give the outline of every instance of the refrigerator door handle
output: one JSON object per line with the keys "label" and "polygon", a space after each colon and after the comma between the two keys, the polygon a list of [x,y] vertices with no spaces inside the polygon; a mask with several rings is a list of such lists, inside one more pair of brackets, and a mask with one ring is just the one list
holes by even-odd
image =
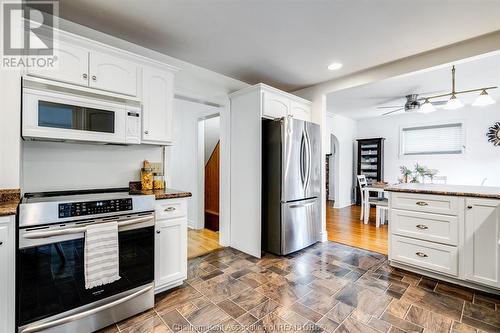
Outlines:
{"label": "refrigerator door handle", "polygon": [[315,204],[315,203],[317,199],[315,198],[313,199],[305,201],[307,202],[302,202],[295,204],[293,204],[288,207],[293,208],[307,207],[312,205]]}
{"label": "refrigerator door handle", "polygon": [[306,160],[305,156],[306,152],[306,139],[304,131],[302,134],[300,146],[300,166],[299,164],[300,171],[300,175],[303,188],[305,189],[306,185],[305,183],[306,181],[306,164],[305,166]]}
{"label": "refrigerator door handle", "polygon": [[307,157],[306,162],[307,163],[305,181],[304,189],[308,189],[307,188],[309,184],[311,173],[312,156],[311,151],[311,144],[309,136],[307,130],[306,131],[305,129],[304,134],[306,141],[306,148],[307,146],[306,153]]}

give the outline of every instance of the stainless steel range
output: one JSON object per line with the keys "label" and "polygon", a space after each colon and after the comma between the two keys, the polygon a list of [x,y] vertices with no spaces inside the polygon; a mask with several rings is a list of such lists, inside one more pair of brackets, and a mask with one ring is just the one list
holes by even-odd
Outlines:
{"label": "stainless steel range", "polygon": [[[92,332],[153,307],[154,301],[154,196],[138,195],[129,195],[126,189],[99,190],[35,193],[25,194],[19,208],[18,234],[17,277],[17,320],[18,332],[49,332],[53,333],[72,332]],[[119,280],[109,284],[85,290],[84,273],[84,239],[87,225],[117,220],[119,228]]]}

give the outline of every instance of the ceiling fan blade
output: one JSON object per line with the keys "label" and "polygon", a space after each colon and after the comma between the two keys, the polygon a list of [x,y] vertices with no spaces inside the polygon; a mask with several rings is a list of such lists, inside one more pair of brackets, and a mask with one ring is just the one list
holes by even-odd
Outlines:
{"label": "ceiling fan blade", "polygon": [[381,109],[392,108],[400,108],[404,106],[400,105],[397,105],[399,106],[381,106],[377,107],[377,109]]}
{"label": "ceiling fan blade", "polygon": [[405,109],[404,107],[388,112],[384,113],[383,112],[382,116],[390,115],[391,114],[401,111]]}

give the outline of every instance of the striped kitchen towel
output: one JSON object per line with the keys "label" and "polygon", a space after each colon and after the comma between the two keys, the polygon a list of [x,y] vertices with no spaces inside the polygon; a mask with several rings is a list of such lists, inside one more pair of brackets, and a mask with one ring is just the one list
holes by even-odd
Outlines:
{"label": "striped kitchen towel", "polygon": [[119,255],[118,232],[118,222],[101,223],[87,226],[85,237],[84,262],[85,288],[89,289],[116,281],[120,279],[119,272]]}

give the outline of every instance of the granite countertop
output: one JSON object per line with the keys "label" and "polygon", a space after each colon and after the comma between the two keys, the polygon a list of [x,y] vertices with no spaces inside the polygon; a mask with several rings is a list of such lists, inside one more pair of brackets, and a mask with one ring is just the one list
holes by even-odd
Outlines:
{"label": "granite countertop", "polygon": [[20,189],[0,189],[0,216],[4,216],[15,215],[20,201]]}
{"label": "granite countertop", "polygon": [[191,197],[193,193],[172,189],[167,189],[169,188],[162,190],[132,190],[131,189],[130,194],[151,195],[155,195],[156,200],[171,199],[178,198]]}
{"label": "granite countertop", "polygon": [[457,196],[474,197],[485,198],[500,199],[500,187],[478,186],[458,185],[436,184],[424,184],[407,183],[403,184],[391,185],[386,188],[386,191],[393,192],[401,192],[414,193],[427,194],[444,195]]}

